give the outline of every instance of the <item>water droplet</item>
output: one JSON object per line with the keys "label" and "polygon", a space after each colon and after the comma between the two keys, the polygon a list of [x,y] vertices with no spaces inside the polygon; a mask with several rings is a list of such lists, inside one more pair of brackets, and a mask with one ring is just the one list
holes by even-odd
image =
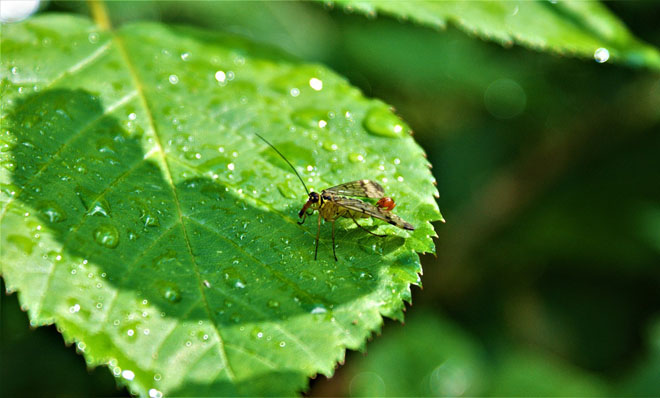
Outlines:
{"label": "water droplet", "polygon": [[191,55],[189,52],[185,52],[180,55],[180,56],[183,61],[185,61],[189,60],[189,59]]}
{"label": "water droplet", "polygon": [[77,304],[75,304],[69,308],[69,312],[72,313],[76,313],[80,311],[80,305],[76,303]]}
{"label": "water droplet", "polygon": [[18,188],[16,185],[12,184],[0,183],[0,192],[2,192],[8,196],[14,196]]}
{"label": "water droplet", "polygon": [[135,375],[131,370],[123,370],[121,374],[123,378],[130,381],[134,379]]}
{"label": "water droplet", "polygon": [[46,201],[41,204],[38,210],[40,214],[47,218],[49,222],[54,223],[58,223],[63,221],[66,219],[66,215],[59,205],[53,201]]}
{"label": "water droplet", "polygon": [[252,338],[256,338],[259,339],[263,338],[264,334],[263,331],[256,327],[254,329],[253,327],[251,334]]}
{"label": "water droplet", "polygon": [[309,80],[309,84],[312,89],[316,91],[318,91],[322,90],[323,86],[323,81],[315,77]]}
{"label": "water droplet", "polygon": [[149,210],[145,209],[142,209],[142,213],[140,218],[144,221],[144,226],[147,227],[156,227],[160,226],[159,220],[158,217]]}
{"label": "water droplet", "polygon": [[368,111],[363,122],[364,128],[370,133],[376,135],[388,137],[401,137],[409,130],[399,118],[383,105],[379,105],[372,108]]}
{"label": "water droplet", "polygon": [[177,303],[181,301],[182,297],[180,289],[175,284],[169,283],[161,288],[161,292],[164,298],[168,301],[172,303]]}
{"label": "water droplet", "polygon": [[170,75],[168,79],[170,83],[174,85],[178,84],[179,80],[178,76],[173,74],[171,75]]}
{"label": "water droplet", "polygon": [[87,214],[91,216],[94,215],[100,215],[108,218],[110,211],[110,206],[108,202],[104,198],[100,198],[92,203],[89,209]]}
{"label": "water droplet", "polygon": [[99,37],[98,33],[94,32],[90,33],[89,32],[88,38],[89,42],[93,44],[98,42]]}
{"label": "water droplet", "polygon": [[280,347],[282,348],[286,346],[286,342],[284,341],[280,341],[279,346]]}
{"label": "water droplet", "polygon": [[106,225],[102,225],[96,228],[93,233],[94,239],[96,243],[107,248],[115,248],[119,243],[119,231],[113,226],[108,224]]}
{"label": "water droplet", "polygon": [[598,48],[594,53],[594,58],[596,62],[600,63],[604,63],[608,61],[610,57],[610,54],[608,49],[604,48]]}
{"label": "water droplet", "polygon": [[323,148],[329,151],[335,151],[338,149],[338,145],[334,143],[327,141],[322,144]]}
{"label": "water droplet", "polygon": [[297,88],[292,88],[290,91],[290,95],[293,97],[298,97],[300,94],[300,90]]}
{"label": "water droplet", "polygon": [[227,77],[225,72],[220,70],[219,70],[214,74],[215,78],[218,82],[222,84],[226,83]]}
{"label": "water droplet", "polygon": [[304,108],[292,112],[291,116],[291,120],[298,125],[303,127],[310,128],[316,128],[320,127],[320,123],[323,122],[325,123],[323,127],[328,124],[326,122],[328,111],[316,108]]}
{"label": "water droplet", "polygon": [[365,161],[363,160],[365,160],[363,155],[358,153],[350,153],[348,156],[348,158],[351,162],[356,163],[360,163]]}
{"label": "water droplet", "polygon": [[[151,388],[148,392],[150,398],[162,398],[163,396],[162,392],[154,388]],[[158,374],[159,378],[158,380],[160,380],[160,374],[159,376]],[[154,380],[156,377],[157,376],[154,376]]]}
{"label": "water droplet", "polygon": [[324,305],[320,304],[315,304],[317,305],[314,305],[310,312],[312,314],[322,314],[327,312],[327,310]]}
{"label": "water droplet", "polygon": [[280,304],[278,301],[274,300],[269,300],[267,304],[269,308],[277,308],[281,305]]}

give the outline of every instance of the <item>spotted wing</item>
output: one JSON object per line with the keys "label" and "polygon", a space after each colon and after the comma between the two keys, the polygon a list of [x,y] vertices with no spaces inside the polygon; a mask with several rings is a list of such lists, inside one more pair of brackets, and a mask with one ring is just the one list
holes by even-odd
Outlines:
{"label": "spotted wing", "polygon": [[414,230],[414,226],[389,211],[385,211],[380,208],[357,199],[341,197],[335,197],[332,202],[355,213],[361,213],[384,221],[397,227],[408,230]]}
{"label": "spotted wing", "polygon": [[336,195],[341,195],[358,197],[377,198],[381,198],[385,195],[383,187],[376,182],[369,180],[357,180],[332,187],[324,190],[329,193]]}

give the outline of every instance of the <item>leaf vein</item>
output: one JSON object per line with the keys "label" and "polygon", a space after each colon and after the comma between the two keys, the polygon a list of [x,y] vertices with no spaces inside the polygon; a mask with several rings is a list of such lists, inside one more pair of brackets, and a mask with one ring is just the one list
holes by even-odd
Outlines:
{"label": "leaf vein", "polygon": [[179,218],[183,231],[184,240],[187,246],[195,274],[198,281],[198,287],[205,305],[205,309],[209,317],[212,321],[218,338],[222,344],[218,345],[220,355],[227,368],[229,378],[232,380],[236,379],[234,373],[230,365],[223,345],[224,341],[220,333],[219,328],[215,319],[212,315],[203,287],[198,265],[192,252],[190,242],[182,217],[181,205],[174,185],[171,172],[158,130],[156,128],[153,113],[150,108],[143,88],[134,66],[121,38],[116,33],[113,38],[116,40],[119,50],[134,83],[143,107],[147,115],[148,122],[155,137],[155,142],[164,164],[164,169],[174,201],[176,205]]}

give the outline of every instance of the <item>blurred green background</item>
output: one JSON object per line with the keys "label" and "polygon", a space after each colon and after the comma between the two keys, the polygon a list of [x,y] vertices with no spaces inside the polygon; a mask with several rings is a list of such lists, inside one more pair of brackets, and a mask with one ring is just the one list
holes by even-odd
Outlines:
{"label": "blurred green background", "polygon": [[[470,37],[452,27],[440,32],[387,17],[369,18],[319,4],[292,2],[110,2],[109,7],[114,24],[147,19],[187,24],[241,35],[279,47],[304,60],[323,63],[346,77],[368,95],[388,101],[414,129],[416,139],[426,149],[441,195],[438,203],[448,223],[437,225],[437,256],[424,256],[423,289],[413,288],[413,306],[408,309],[405,325],[387,320],[382,334],[367,345],[367,355],[351,351],[333,378],[312,380],[309,396],[604,396],[660,396],[660,73],[501,46]],[[0,376],[4,396],[120,396],[129,394],[115,387],[114,378],[106,368],[87,370],[83,358],[65,345],[54,327],[30,329],[26,315],[20,311],[16,295],[2,296]],[[640,38],[660,48],[660,4],[654,1],[605,3]],[[85,3],[52,1],[43,11],[88,13]]]}

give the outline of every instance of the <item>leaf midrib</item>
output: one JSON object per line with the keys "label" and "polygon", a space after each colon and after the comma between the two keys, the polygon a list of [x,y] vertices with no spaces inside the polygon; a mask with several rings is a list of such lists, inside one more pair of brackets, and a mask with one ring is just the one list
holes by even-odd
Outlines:
{"label": "leaf midrib", "polygon": [[168,183],[176,205],[178,217],[181,224],[184,239],[197,281],[197,285],[204,303],[204,308],[213,325],[219,341],[218,350],[224,364],[224,367],[231,382],[236,382],[236,377],[227,356],[224,345],[224,340],[220,332],[217,322],[213,316],[205,293],[202,287],[203,284],[198,265],[193,255],[189,238],[183,219],[180,202],[174,184],[169,164],[162,145],[162,141],[158,131],[142,85],[134,65],[128,53],[121,37],[115,32],[111,31],[110,33],[128,70],[138,95],[138,97],[145,112],[149,126],[155,137],[155,145],[164,165],[165,176]]}

